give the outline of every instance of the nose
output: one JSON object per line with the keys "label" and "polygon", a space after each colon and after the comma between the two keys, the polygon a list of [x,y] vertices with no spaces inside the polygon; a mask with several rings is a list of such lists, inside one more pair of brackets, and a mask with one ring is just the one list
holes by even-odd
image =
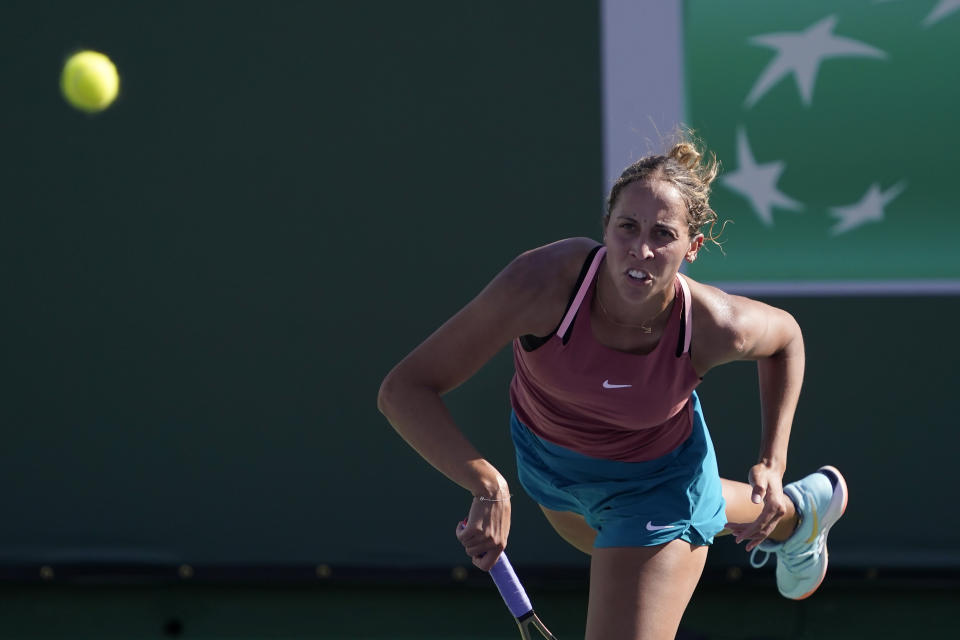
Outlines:
{"label": "nose", "polygon": [[644,239],[640,239],[632,244],[629,252],[631,257],[635,257],[644,260],[650,259],[655,255],[648,241]]}

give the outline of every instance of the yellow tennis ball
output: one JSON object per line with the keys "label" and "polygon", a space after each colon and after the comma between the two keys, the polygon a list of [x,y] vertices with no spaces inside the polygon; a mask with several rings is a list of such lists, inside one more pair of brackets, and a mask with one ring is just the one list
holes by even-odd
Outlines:
{"label": "yellow tennis ball", "polygon": [[116,98],[119,88],[119,76],[115,66],[107,56],[101,53],[87,50],[76,53],[69,57],[64,66],[61,76],[61,90],[66,100],[75,108],[90,113],[96,113],[108,107]]}

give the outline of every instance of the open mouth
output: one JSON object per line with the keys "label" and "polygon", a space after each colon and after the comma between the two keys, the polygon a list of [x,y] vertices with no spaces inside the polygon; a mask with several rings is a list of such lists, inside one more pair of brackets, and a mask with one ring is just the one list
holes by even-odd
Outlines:
{"label": "open mouth", "polygon": [[649,273],[643,270],[637,269],[631,269],[626,272],[628,277],[632,280],[638,282],[644,282],[648,281],[652,278]]}

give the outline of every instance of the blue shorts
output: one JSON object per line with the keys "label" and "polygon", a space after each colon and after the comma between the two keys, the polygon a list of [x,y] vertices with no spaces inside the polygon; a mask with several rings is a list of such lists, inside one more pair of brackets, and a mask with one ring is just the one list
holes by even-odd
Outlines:
{"label": "blue shorts", "polygon": [[616,547],[655,546],[680,538],[697,546],[710,544],[726,523],[725,508],[715,454],[696,393],[692,395],[694,419],[691,436],[673,451],[659,458],[642,462],[622,462],[590,457],[546,441],[534,434],[519,421],[515,413],[511,414],[511,431],[516,450],[519,480],[529,495],[541,505],[551,510],[575,512],[584,516],[588,524],[598,532],[595,548]]}

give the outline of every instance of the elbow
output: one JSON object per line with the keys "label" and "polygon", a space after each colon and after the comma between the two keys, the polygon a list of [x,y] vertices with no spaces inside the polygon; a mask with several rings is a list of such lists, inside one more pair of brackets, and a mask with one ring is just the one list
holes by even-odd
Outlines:
{"label": "elbow", "polygon": [[410,377],[407,369],[400,364],[390,371],[381,383],[377,397],[377,408],[388,420],[392,420],[398,409],[402,405],[409,403],[412,395],[418,388],[415,379]]}
{"label": "elbow", "polygon": [[793,349],[794,353],[802,355],[804,351],[804,344],[802,331],[800,325],[792,315],[788,313],[787,316],[790,329],[790,335],[789,346]]}
{"label": "elbow", "polygon": [[383,380],[378,391],[377,400],[377,407],[381,414],[389,419],[390,412],[398,392],[397,391],[398,384],[394,369]]}
{"label": "elbow", "polygon": [[784,312],[784,318],[781,342],[781,345],[772,356],[774,357],[790,361],[803,361],[804,357],[804,345],[802,332],[799,325],[793,316],[788,313]]}
{"label": "elbow", "polygon": [[439,398],[442,393],[432,384],[422,378],[416,369],[401,362],[390,371],[382,381],[377,394],[377,409],[391,422],[401,414],[406,414],[415,407],[419,407],[426,399]]}

